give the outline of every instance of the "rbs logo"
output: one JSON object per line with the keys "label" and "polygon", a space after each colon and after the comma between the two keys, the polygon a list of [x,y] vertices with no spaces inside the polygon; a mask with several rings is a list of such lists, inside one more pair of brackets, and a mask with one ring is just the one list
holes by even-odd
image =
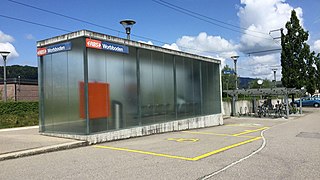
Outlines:
{"label": "rbs logo", "polygon": [[97,40],[95,40],[87,38],[86,41],[86,47],[98,49],[102,49],[102,45],[101,41]]}

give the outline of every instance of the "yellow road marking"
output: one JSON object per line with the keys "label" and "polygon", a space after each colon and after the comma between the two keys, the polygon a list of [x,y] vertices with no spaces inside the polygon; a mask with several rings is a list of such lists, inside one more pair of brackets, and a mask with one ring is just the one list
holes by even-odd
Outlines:
{"label": "yellow road marking", "polygon": [[234,144],[229,146],[224,147],[217,150],[212,151],[202,155],[192,158],[192,160],[196,161],[207,157],[213,155],[227,150],[233,148],[237,147],[241,145],[245,144],[261,139],[261,137],[257,137],[252,139],[251,139],[244,141],[243,141],[239,143]]}
{"label": "yellow road marking", "polygon": [[237,137],[250,138],[254,138],[257,136],[236,136],[228,134],[210,133],[212,132],[200,132],[186,131],[181,131],[181,132],[193,134],[197,134],[210,135],[222,136],[233,137]]}
{"label": "yellow road marking", "polygon": [[255,141],[261,139],[261,137],[255,137],[255,138],[244,141],[228,146],[212,151],[193,158],[190,158],[181,156],[177,156],[166,154],[152,152],[137,150],[124,148],[120,148],[108,146],[104,146],[98,145],[93,146],[93,147],[107,149],[123,151],[144,154],[157,156],[170,158],[177,159],[185,160],[190,161],[196,161],[210,156],[227,150]]}
{"label": "yellow road marking", "polygon": [[270,127],[263,127],[258,129],[252,130],[244,130],[246,131],[239,133],[231,135],[233,136],[241,136],[242,135],[251,133],[264,130],[264,129],[268,129]]}
{"label": "yellow road marking", "polygon": [[129,149],[125,148],[120,148],[108,146],[104,146],[96,145],[94,147],[98,148],[109,149],[123,151],[138,153],[143,154],[158,156],[170,158],[186,160],[190,161],[194,161],[193,158],[184,157],[180,156],[177,156],[165,154],[158,153],[145,151]]}
{"label": "yellow road marking", "polygon": [[224,126],[238,127],[250,127],[255,128],[261,126],[260,124],[255,125],[251,125],[247,124],[249,125],[243,124],[225,124]]}
{"label": "yellow road marking", "polygon": [[193,139],[179,138],[168,138],[167,140],[179,142],[196,142],[200,140],[198,139]]}

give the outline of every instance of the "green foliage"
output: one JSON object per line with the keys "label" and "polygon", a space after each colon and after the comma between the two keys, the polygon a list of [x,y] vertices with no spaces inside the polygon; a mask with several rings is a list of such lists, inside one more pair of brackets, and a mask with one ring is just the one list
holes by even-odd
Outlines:
{"label": "green foliage", "polygon": [[27,126],[38,125],[38,102],[9,102],[3,103],[5,102],[0,102],[0,128],[5,128],[18,127]]}
{"label": "green foliage", "polygon": [[[17,78],[19,75],[21,78],[22,79],[37,79],[38,77],[38,71],[37,67],[27,66],[14,65],[12,66],[8,66],[6,67],[7,73],[7,78]],[[3,78],[3,67],[0,67],[0,78]]]}
{"label": "green foliage", "polygon": [[292,10],[290,21],[287,22],[285,26],[287,30],[287,34],[285,34],[281,30],[281,42],[282,50],[281,55],[282,77],[282,82],[285,87],[290,88],[295,88],[299,89],[305,85],[307,75],[306,77],[307,66],[305,62],[309,55],[310,51],[309,47],[306,42],[308,39],[309,34],[305,31],[300,24],[299,20],[296,15],[296,11]]}
{"label": "green foliage", "polygon": [[316,88],[316,70],[314,66],[316,59],[315,52],[311,52],[313,53],[309,53],[309,55],[306,61],[307,69],[307,75],[306,88],[307,92],[311,94],[312,96],[315,92]]}
{"label": "green foliage", "polygon": [[231,90],[235,89],[235,84],[236,76],[233,74],[224,74],[223,72],[226,71],[233,71],[235,70],[231,68],[227,65],[225,65],[222,70],[222,85],[223,90]]}
{"label": "green foliage", "polygon": [[314,61],[315,59],[316,71],[315,75],[316,83],[316,88],[319,89],[320,89],[320,54],[319,52],[317,56],[315,56]]}

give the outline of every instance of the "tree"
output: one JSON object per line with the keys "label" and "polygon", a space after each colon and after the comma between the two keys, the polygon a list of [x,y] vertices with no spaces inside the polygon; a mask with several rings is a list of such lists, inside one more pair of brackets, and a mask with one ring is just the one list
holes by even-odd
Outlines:
{"label": "tree", "polygon": [[282,77],[282,82],[285,87],[290,88],[295,88],[299,89],[305,85],[306,77],[306,65],[305,61],[308,57],[310,52],[309,47],[306,42],[308,39],[309,34],[302,28],[296,15],[296,11],[292,10],[290,21],[287,22],[285,26],[287,30],[287,34],[284,34],[281,30],[281,42],[282,50],[281,55]]}
{"label": "tree", "polygon": [[[308,69],[312,71],[312,70],[308,64],[312,64],[310,59],[308,63],[308,59],[310,58],[310,47],[306,42],[309,36],[308,32],[304,30],[300,24],[299,20],[296,15],[296,11],[292,10],[290,21],[287,22],[285,26],[288,32],[285,35],[282,28],[281,31],[281,42],[282,50],[281,55],[282,77],[282,82],[285,87],[290,88],[294,88],[299,89],[307,84],[308,79],[308,72],[307,74]],[[308,85],[310,88],[314,85],[308,82]],[[292,101],[294,101],[294,97],[292,94]],[[312,72],[311,71],[309,75],[311,76]]]}
{"label": "tree", "polygon": [[234,73],[234,69],[231,68],[227,65],[225,65],[222,70],[222,86],[223,90],[231,90],[235,89],[235,78],[236,78]]}
{"label": "tree", "polygon": [[315,60],[316,70],[315,76],[316,82],[316,87],[319,91],[320,89],[320,53],[318,53],[314,60]]}
{"label": "tree", "polygon": [[310,52],[309,55],[307,59],[306,60],[306,71],[307,75],[306,76],[307,79],[306,84],[306,88],[307,92],[311,94],[312,96],[315,92],[316,86],[316,70],[314,66],[315,64],[316,58],[314,50],[311,54]]}

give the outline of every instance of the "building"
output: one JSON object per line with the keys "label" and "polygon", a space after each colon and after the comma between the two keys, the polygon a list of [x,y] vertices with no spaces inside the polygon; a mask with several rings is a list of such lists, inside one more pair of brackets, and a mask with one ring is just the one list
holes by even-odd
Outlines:
{"label": "building", "polygon": [[39,69],[40,101],[40,132],[51,135],[87,140],[93,143],[111,140],[171,131],[218,125],[222,124],[221,104],[220,61],[215,59],[167,49],[116,37],[84,30],[67,34],[37,42],[37,50]]}
{"label": "building", "polygon": [[[37,80],[27,79],[14,78],[10,78],[8,79],[7,80],[7,100],[10,101],[38,101],[38,82]],[[5,99],[4,98],[4,87],[3,80],[0,80],[0,90],[1,100]]]}

